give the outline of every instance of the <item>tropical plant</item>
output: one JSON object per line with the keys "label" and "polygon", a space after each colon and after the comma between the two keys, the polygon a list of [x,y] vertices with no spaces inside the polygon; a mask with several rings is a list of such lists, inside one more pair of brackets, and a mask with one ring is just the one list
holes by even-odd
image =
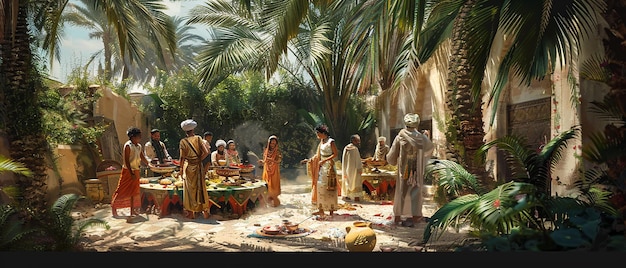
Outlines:
{"label": "tropical plant", "polygon": [[[564,250],[597,243],[607,237],[600,237],[598,230],[586,230],[591,226],[598,226],[597,215],[602,214],[602,222],[616,220],[616,211],[608,203],[610,193],[598,185],[603,171],[595,169],[590,169],[583,172],[583,179],[573,184],[570,196],[553,196],[548,192],[546,182],[550,182],[550,172],[561,158],[561,151],[567,148],[567,141],[576,137],[580,131],[580,127],[574,127],[554,138],[539,152],[523,143],[524,137],[507,136],[488,143],[481,147],[478,155],[482,156],[492,147],[496,147],[506,152],[508,161],[514,171],[514,177],[507,182],[486,193],[471,193],[457,197],[437,210],[431,218],[424,232],[424,242],[428,241],[441,230],[446,230],[449,226],[458,228],[467,221],[490,250],[495,250],[499,247],[488,244],[497,241],[502,242],[502,237],[514,236],[517,240],[510,240],[507,248],[518,248],[523,245],[524,250],[538,249],[543,250]],[[567,240],[576,232],[586,235],[584,241],[576,244]],[[524,245],[525,241],[520,241],[520,234],[535,240],[531,245]],[[438,175],[451,176],[462,172],[443,172],[439,170]],[[437,180],[453,180],[453,178],[438,177]],[[458,169],[457,165],[452,167]]]}
{"label": "tropical plant", "polygon": [[59,197],[52,206],[46,218],[42,219],[41,224],[47,236],[53,239],[54,243],[52,246],[52,250],[57,251],[72,251],[81,250],[79,240],[86,229],[92,227],[103,227],[109,230],[110,226],[104,220],[95,218],[89,218],[78,222],[72,217],[71,212],[77,201],[86,197],[75,194],[66,194]]}
{"label": "tropical plant", "polygon": [[[231,74],[249,70],[263,71],[267,80],[272,76],[277,67],[285,67],[289,65],[287,61],[297,62],[312,83],[320,98],[316,100],[322,108],[320,116],[328,124],[331,132],[340,144],[347,144],[347,139],[351,133],[347,133],[348,119],[345,112],[351,97],[359,90],[361,78],[366,74],[364,63],[369,55],[367,47],[368,35],[371,25],[367,22],[361,24],[366,2],[332,1],[307,2],[303,1],[278,1],[274,2],[254,1],[250,9],[241,8],[235,2],[221,1],[212,1],[191,10],[188,22],[202,24],[208,27],[212,36],[198,57],[201,85],[207,90]],[[283,40],[290,45],[281,50]]]}
{"label": "tropical plant", "polygon": [[[45,1],[30,0],[26,1],[10,0],[1,0],[0,5],[0,66],[0,106],[2,118],[0,127],[5,130],[9,141],[9,154],[12,159],[18,159],[34,173],[32,179],[17,175],[17,183],[25,197],[19,201],[42,213],[46,209],[47,179],[46,166],[47,144],[45,134],[42,127],[42,119],[38,96],[43,88],[40,73],[46,73],[38,69],[37,60],[33,53],[33,49],[41,48],[48,53],[50,61],[53,62],[58,53],[58,45],[62,31],[62,15],[69,1],[65,0]],[[175,51],[174,30],[163,12],[166,6],[160,1],[118,0],[108,1],[91,1],[94,7],[104,13],[109,21],[115,24],[121,52],[132,64],[141,60],[145,52],[137,38],[142,34],[147,34],[154,38],[154,45],[159,47],[156,51],[165,51],[162,44],[166,44],[170,52]],[[42,36],[41,40],[30,37],[35,36]]]}
{"label": "tropical plant", "polygon": [[57,199],[45,215],[32,215],[35,220],[27,224],[23,219],[23,214],[33,213],[27,209],[22,210],[9,204],[0,206],[0,249],[11,251],[81,251],[80,239],[87,228],[98,226],[108,229],[111,227],[104,220],[95,218],[91,218],[76,222],[70,213],[77,201],[85,197],[74,194],[65,194]]}
{"label": "tropical plant", "polygon": [[598,115],[599,119],[606,121],[607,124],[603,130],[589,134],[589,143],[584,145],[582,149],[582,157],[594,164],[606,168],[606,175],[602,183],[608,186],[613,194],[611,198],[614,207],[620,211],[626,217],[626,113],[621,110],[618,99],[608,93],[602,101],[591,101],[590,111]]}
{"label": "tropical plant", "polygon": [[440,205],[443,205],[463,195],[471,193],[485,193],[483,188],[476,176],[470,173],[461,165],[451,160],[438,160],[432,160],[425,168],[425,174],[424,181],[429,181],[431,185],[435,186],[435,192],[433,197],[434,201]]}
{"label": "tropical plant", "polygon": [[[511,46],[504,49],[505,53],[497,67],[498,71],[488,95],[488,104],[492,109],[490,124],[493,124],[500,97],[506,88],[510,72],[520,77],[520,84],[529,84],[536,79],[540,80],[551,74],[559,67],[570,68],[576,64],[569,64],[576,61],[581,42],[595,29],[599,15],[604,7],[604,2],[599,0],[590,1],[576,0],[554,3],[550,1],[500,1],[478,0],[456,0],[454,1],[437,1],[428,12],[428,18],[419,40],[419,59],[423,62],[429,59],[437,49],[448,49],[450,56],[448,67],[446,91],[446,139],[449,144],[446,149],[447,159],[453,160],[461,164],[474,174],[481,176],[486,173],[480,169],[480,164],[473,162],[474,153],[483,143],[484,136],[483,115],[483,95],[482,85],[486,80],[485,70],[490,59],[493,45],[499,32],[512,37]],[[450,40],[450,47],[446,45]]]}

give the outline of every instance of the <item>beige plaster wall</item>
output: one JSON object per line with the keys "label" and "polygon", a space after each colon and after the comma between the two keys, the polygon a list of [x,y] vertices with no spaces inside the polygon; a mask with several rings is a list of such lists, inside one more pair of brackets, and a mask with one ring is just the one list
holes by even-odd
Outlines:
{"label": "beige plaster wall", "polygon": [[[120,148],[122,148],[124,143],[129,139],[126,132],[130,126],[139,127],[142,131],[142,144],[148,141],[150,128],[146,118],[136,105],[132,102],[117,94],[111,90],[105,87],[101,87],[101,88],[102,96],[94,108],[94,117],[99,116],[109,119],[114,123],[118,138]],[[113,159],[121,162],[121,156],[120,154],[119,158]],[[97,85],[93,85],[93,87],[100,87]]]}

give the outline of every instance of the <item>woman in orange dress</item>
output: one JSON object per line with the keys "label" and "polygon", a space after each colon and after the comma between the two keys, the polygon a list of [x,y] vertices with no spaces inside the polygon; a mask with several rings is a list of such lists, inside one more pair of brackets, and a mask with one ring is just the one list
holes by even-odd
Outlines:
{"label": "woman in orange dress", "polygon": [[270,206],[276,207],[280,205],[280,201],[278,197],[281,193],[281,187],[280,182],[281,178],[280,173],[280,163],[282,160],[282,154],[279,149],[277,136],[272,135],[268,138],[268,142],[264,151],[262,160],[259,160],[259,164],[263,166],[263,171],[262,176],[263,180],[267,183],[268,191],[268,201],[271,201]]}
{"label": "woman in orange dress", "polygon": [[131,222],[133,218],[138,215],[141,207],[140,186],[140,164],[143,163],[150,167],[152,166],[143,153],[142,145],[140,144],[141,138],[141,129],[134,127],[130,127],[127,131],[129,139],[124,145],[122,172],[120,178],[118,185],[112,197],[111,205],[112,209],[112,213],[114,217],[118,217],[118,209],[126,208],[130,208],[130,215],[127,219],[127,222]]}

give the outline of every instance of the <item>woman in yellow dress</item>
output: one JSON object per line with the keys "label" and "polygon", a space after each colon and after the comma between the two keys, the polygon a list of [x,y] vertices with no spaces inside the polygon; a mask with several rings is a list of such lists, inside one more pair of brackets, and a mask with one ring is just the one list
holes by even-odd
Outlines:
{"label": "woman in yellow dress", "polygon": [[263,171],[262,176],[263,180],[267,183],[268,191],[268,201],[271,201],[270,206],[276,207],[280,205],[280,201],[278,197],[281,193],[281,187],[280,182],[281,178],[280,173],[280,164],[282,160],[282,154],[279,149],[277,136],[273,135],[268,138],[268,142],[264,151],[262,160],[259,160],[259,164],[263,166]]}

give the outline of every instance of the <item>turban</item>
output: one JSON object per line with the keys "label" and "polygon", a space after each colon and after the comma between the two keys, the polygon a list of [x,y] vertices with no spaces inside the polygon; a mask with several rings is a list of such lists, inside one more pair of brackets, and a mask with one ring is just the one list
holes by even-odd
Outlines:
{"label": "turban", "polygon": [[218,140],[217,140],[215,144],[217,148],[218,147],[221,146],[226,146],[226,142],[224,140],[220,139]]}
{"label": "turban", "polygon": [[382,136],[381,135],[378,139],[378,141],[382,141],[385,142],[386,141],[386,137]]}
{"label": "turban", "polygon": [[415,128],[419,127],[420,119],[418,114],[411,113],[404,115],[404,122],[406,127]]}
{"label": "turban", "polygon": [[181,128],[185,131],[189,131],[195,129],[197,127],[197,123],[193,120],[191,119],[187,119],[189,120],[182,121],[181,124]]}
{"label": "turban", "polygon": [[232,143],[236,143],[235,142],[234,140],[229,140],[227,143],[228,145]]}

